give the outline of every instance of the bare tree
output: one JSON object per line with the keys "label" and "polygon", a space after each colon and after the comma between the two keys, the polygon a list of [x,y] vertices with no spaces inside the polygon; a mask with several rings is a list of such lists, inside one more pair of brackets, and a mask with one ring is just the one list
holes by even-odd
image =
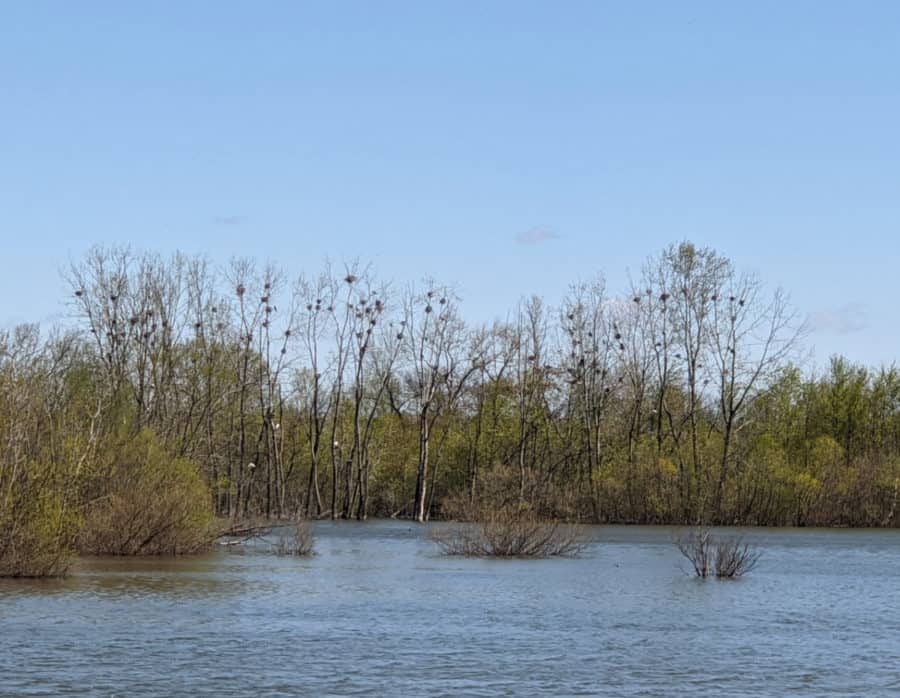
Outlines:
{"label": "bare tree", "polygon": [[[357,262],[347,266],[342,281],[334,280],[336,302],[332,311],[334,380],[332,386],[331,435],[331,518],[336,519],[340,510],[344,517],[348,517],[351,508],[352,486],[353,454],[348,451],[342,435],[342,413],[345,395],[346,374],[351,363],[353,355],[354,338],[358,331],[355,327],[361,322],[358,317],[359,289],[367,284],[367,269],[361,269]],[[339,507],[338,496],[339,480],[343,480],[343,506]]]}
{"label": "bare tree", "polygon": [[[521,301],[518,307],[511,349],[514,373],[513,379],[517,390],[516,400],[518,431],[516,460],[519,472],[519,498],[524,501],[526,493],[526,473],[534,459],[538,431],[542,416],[546,414],[545,377],[542,367],[547,356],[548,314],[540,298],[533,296],[526,301]],[[529,452],[533,455],[529,460]]]}
{"label": "bare tree", "polygon": [[253,480],[255,476],[255,451],[249,431],[251,423],[251,403],[254,387],[259,385],[259,357],[257,343],[264,317],[264,304],[258,301],[263,295],[262,284],[259,280],[255,264],[247,259],[236,259],[231,262],[226,277],[233,291],[236,311],[235,378],[238,399],[235,434],[237,441],[237,468],[233,469],[233,461],[229,467],[229,480],[236,485],[236,495],[229,513],[234,517],[244,516],[250,501]]}
{"label": "bare tree", "polygon": [[67,275],[77,312],[85,319],[94,341],[98,357],[105,365],[111,393],[116,393],[125,380],[127,358],[126,341],[128,336],[124,329],[124,297],[127,292],[128,272],[132,257],[131,253],[125,249],[105,250],[101,248],[93,248],[81,264],[72,264]]}
{"label": "bare tree", "polygon": [[607,316],[605,291],[602,279],[590,284],[581,284],[573,287],[563,306],[563,326],[568,338],[567,352],[561,363],[571,392],[576,419],[581,428],[582,464],[579,470],[579,480],[590,499],[594,520],[600,520],[597,480],[604,461],[604,427],[613,390],[621,378],[614,375],[616,356],[625,350],[622,334],[613,320]]}
{"label": "bare tree", "polygon": [[431,435],[437,419],[454,406],[468,380],[478,369],[480,359],[478,347],[473,351],[466,328],[457,311],[457,299],[448,288],[427,281],[425,293],[418,294],[411,289],[405,300],[405,325],[403,333],[406,358],[409,363],[408,385],[416,412],[419,436],[417,471],[413,510],[413,519],[422,522],[428,518],[428,493]]}
{"label": "bare tree", "polygon": [[319,467],[323,438],[332,404],[332,395],[327,386],[327,372],[330,368],[327,361],[327,354],[323,345],[334,311],[336,288],[329,275],[323,274],[311,280],[301,277],[297,285],[300,308],[300,340],[305,352],[307,368],[302,377],[305,397],[305,408],[308,414],[306,425],[309,456],[309,471],[303,508],[308,516],[313,513],[318,517],[322,512],[322,501],[319,486]]}
{"label": "bare tree", "polygon": [[[292,359],[289,349],[293,342],[296,313],[296,298],[293,294],[280,300],[278,295],[284,291],[284,273],[269,264],[263,272],[263,294],[260,298],[263,318],[260,324],[259,351],[261,362],[260,379],[258,389],[261,426],[256,448],[265,452],[266,474],[265,514],[270,517],[274,512],[283,517],[286,507],[286,473],[284,465],[285,431],[282,427],[285,402],[283,380],[285,372],[289,369]],[[279,312],[279,301],[283,307]]]}
{"label": "bare tree", "polygon": [[[371,448],[376,420],[384,404],[389,386],[395,375],[395,367],[403,346],[402,339],[391,322],[382,327],[379,340],[369,353],[370,366],[368,370],[369,377],[366,383],[368,388],[367,407],[362,413],[361,427],[358,431],[359,478],[358,482],[359,496],[356,518],[363,521],[368,516],[369,484],[371,476],[372,460]],[[385,312],[383,305],[378,311],[379,315]]]}
{"label": "bare tree", "polygon": [[721,458],[713,505],[714,519],[722,523],[726,513],[725,491],[731,468],[731,460],[735,435],[744,425],[742,417],[752,402],[779,372],[795,348],[802,329],[783,292],[779,288],[769,297],[764,297],[762,285],[754,276],[731,271],[720,292],[712,296],[711,357],[715,370],[719,424],[722,437]]}
{"label": "bare tree", "polygon": [[[194,339],[188,346],[186,374],[182,380],[182,392],[187,395],[182,418],[181,441],[178,451],[181,455],[201,458],[208,466],[215,493],[217,514],[230,511],[230,488],[220,486],[229,482],[232,466],[232,457],[219,433],[220,420],[225,418],[228,402],[236,393],[229,379],[227,363],[232,342],[231,309],[227,300],[217,287],[218,277],[205,259],[197,258],[188,261],[186,274],[187,320],[194,329]],[[161,336],[153,340],[152,327],[148,328],[152,349],[158,341],[168,348],[167,352],[171,354],[173,333],[168,329],[176,323],[175,319],[165,314],[157,319],[165,326]]]}
{"label": "bare tree", "polygon": [[[490,329],[486,329],[476,341],[482,348],[482,358],[470,380],[468,394],[472,416],[469,426],[471,430],[468,452],[468,499],[474,502],[478,491],[479,472],[481,461],[491,465],[506,457],[497,438],[501,412],[501,405],[507,384],[514,386],[518,384],[517,378],[511,374],[515,371],[526,371],[526,363],[517,327],[511,324],[497,322]],[[484,423],[489,412],[490,423]]]}
{"label": "bare tree", "polygon": [[[657,260],[649,263],[647,276],[657,284],[650,296],[656,296],[658,315],[656,324],[660,332],[656,340],[658,372],[661,380],[659,407],[675,445],[673,452],[678,461],[683,519],[690,522],[703,514],[704,504],[701,500],[707,475],[704,465],[702,418],[704,386],[708,384],[707,361],[713,317],[713,297],[721,293],[720,288],[731,272],[731,264],[709,248],[700,249],[686,242],[668,247]],[[679,379],[679,394],[675,396],[667,382]]]}
{"label": "bare tree", "polygon": [[[619,345],[624,345],[624,349],[620,351],[620,364],[624,385],[620,395],[627,419],[625,435],[628,471],[626,485],[626,494],[629,510],[633,518],[638,508],[637,495],[637,451],[642,438],[645,420],[652,409],[647,403],[652,401],[650,385],[658,352],[655,347],[651,313],[647,309],[653,302],[633,288],[630,300],[619,303],[614,313],[616,332],[621,335]],[[662,501],[662,489],[658,467],[655,483],[657,501]]]}

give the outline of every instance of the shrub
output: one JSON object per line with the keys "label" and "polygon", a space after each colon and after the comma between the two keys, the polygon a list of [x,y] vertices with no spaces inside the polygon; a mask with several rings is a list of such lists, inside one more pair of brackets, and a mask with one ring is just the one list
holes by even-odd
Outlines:
{"label": "shrub", "polygon": [[0,512],[0,523],[3,529],[3,535],[0,539],[0,577],[57,577],[65,575],[74,556],[74,538],[77,531],[77,518],[60,497],[47,493],[42,493],[29,500],[27,493],[15,511]]}
{"label": "shrub", "polygon": [[108,468],[106,482],[100,484],[101,494],[89,505],[84,526],[77,541],[80,552],[91,554],[132,555],[182,554],[199,552],[209,547],[214,537],[212,504],[211,497],[197,465],[189,460],[171,457],[161,446],[152,432],[144,431],[118,448]]}
{"label": "shrub", "polygon": [[307,521],[303,520],[298,520],[290,525],[280,536],[277,541],[273,544],[273,551],[280,556],[310,556],[313,552],[314,542],[312,528],[311,524]]}
{"label": "shrub", "polygon": [[43,345],[37,326],[22,326],[9,331],[0,329],[0,576],[31,577],[62,576],[73,558],[73,541],[79,522],[77,502],[79,487],[78,465],[89,448],[89,440],[83,437],[90,423],[66,386],[62,369],[66,343],[61,340]]}
{"label": "shrub", "polygon": [[683,556],[691,562],[695,575],[704,579],[710,575],[713,567],[712,540],[710,531],[704,529],[699,529],[682,536],[674,542]]}
{"label": "shrub", "polygon": [[733,579],[748,573],[754,569],[761,555],[757,549],[739,537],[734,537],[717,540],[708,529],[700,528],[692,531],[678,538],[675,543],[682,555],[691,562],[695,575],[704,579],[713,575],[721,579]]}
{"label": "shrub", "polygon": [[528,506],[508,505],[495,508],[475,505],[466,512],[466,520],[473,522],[439,528],[431,536],[446,555],[481,557],[536,557],[573,556],[579,553],[583,547],[583,541],[575,528],[557,522],[540,519]]}
{"label": "shrub", "polygon": [[753,570],[758,562],[761,553],[749,544],[744,542],[739,537],[718,542],[716,548],[716,558],[715,573],[718,578],[734,578],[739,577]]}

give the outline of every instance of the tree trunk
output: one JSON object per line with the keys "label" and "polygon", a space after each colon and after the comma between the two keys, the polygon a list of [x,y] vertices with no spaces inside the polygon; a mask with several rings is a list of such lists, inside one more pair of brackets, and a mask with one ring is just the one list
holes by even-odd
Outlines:
{"label": "tree trunk", "polygon": [[415,499],[414,506],[414,519],[418,522],[423,522],[426,520],[427,484],[427,477],[429,450],[429,426],[426,410],[420,414],[420,430],[419,453]]}

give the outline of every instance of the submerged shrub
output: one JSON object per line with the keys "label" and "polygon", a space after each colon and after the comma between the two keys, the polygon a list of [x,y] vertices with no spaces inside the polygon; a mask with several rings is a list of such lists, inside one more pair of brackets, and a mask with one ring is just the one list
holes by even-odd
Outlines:
{"label": "submerged shrub", "polygon": [[682,555],[691,562],[695,576],[702,578],[713,576],[724,579],[736,578],[748,573],[755,568],[761,554],[756,548],[739,537],[732,537],[720,540],[716,539],[708,529],[701,528],[693,530],[677,539],[675,543]]}
{"label": "submerged shrub", "polygon": [[718,542],[716,548],[716,560],[715,573],[718,578],[732,578],[739,577],[753,570],[758,563],[761,553],[749,544],[738,538],[734,538]]}
{"label": "submerged shrub", "polygon": [[81,552],[91,554],[130,555],[183,554],[199,552],[209,547],[214,537],[212,503],[210,494],[197,465],[190,460],[172,457],[163,449],[152,432],[145,431],[124,443],[108,467],[106,481],[100,484],[101,493],[89,504],[84,526],[78,539],[78,547]]}
{"label": "submerged shrub", "polygon": [[314,545],[312,526],[308,521],[299,520],[286,527],[273,545],[273,551],[280,556],[308,556],[312,554]]}
{"label": "submerged shrub", "polygon": [[677,539],[675,543],[682,555],[691,562],[695,575],[703,579],[710,576],[713,566],[713,558],[711,533],[705,529],[698,529],[684,535]]}
{"label": "submerged shrub", "polygon": [[481,557],[537,557],[574,556],[582,550],[584,543],[576,528],[554,521],[541,519],[527,506],[508,505],[500,507],[474,506],[467,512],[466,519],[471,522],[438,528],[431,536],[446,555]]}

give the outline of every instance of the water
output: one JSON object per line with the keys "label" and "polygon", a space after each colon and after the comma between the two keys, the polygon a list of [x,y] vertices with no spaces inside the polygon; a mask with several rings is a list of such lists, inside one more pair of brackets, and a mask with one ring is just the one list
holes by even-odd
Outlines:
{"label": "water", "polygon": [[746,535],[764,545],[765,554],[753,574],[734,583],[691,579],[671,542],[672,528],[598,527],[589,530],[597,542],[578,559],[534,560],[476,560],[440,557],[427,537],[427,528],[400,522],[316,524],[316,556],[308,559],[280,558],[260,551],[237,554],[222,551],[192,559],[94,559],[81,561],[68,579],[48,581],[0,580],[0,694],[7,696],[294,696],[298,695],[451,696],[553,695],[664,696],[900,695],[900,531],[754,530]]}

